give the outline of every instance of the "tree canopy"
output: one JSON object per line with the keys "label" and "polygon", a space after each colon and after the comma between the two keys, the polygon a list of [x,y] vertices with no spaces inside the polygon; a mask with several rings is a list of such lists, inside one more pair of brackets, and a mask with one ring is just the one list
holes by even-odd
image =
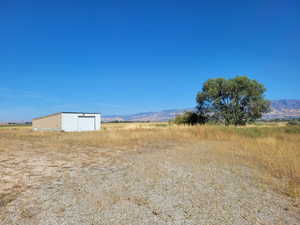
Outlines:
{"label": "tree canopy", "polygon": [[204,84],[201,92],[198,93],[196,98],[197,104],[197,113],[199,117],[205,120],[208,119],[228,125],[244,125],[249,122],[252,122],[261,117],[262,115],[270,110],[270,103],[264,97],[264,93],[266,90],[263,84],[261,84],[255,80],[252,80],[245,76],[237,76],[236,78],[230,79],[219,78],[207,80]]}

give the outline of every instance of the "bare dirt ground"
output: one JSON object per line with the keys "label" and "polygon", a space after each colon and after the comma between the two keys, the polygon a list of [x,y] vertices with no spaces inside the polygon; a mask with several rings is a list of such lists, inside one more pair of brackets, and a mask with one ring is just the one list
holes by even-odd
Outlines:
{"label": "bare dirt ground", "polygon": [[163,224],[184,224],[205,225],[226,224],[230,225],[237,224],[280,224],[295,225],[300,224],[300,212],[298,203],[293,199],[276,192],[257,181],[256,170],[234,163],[221,163],[214,152],[215,142],[211,141],[204,141],[195,145],[177,145],[171,142],[156,143],[142,148],[128,149],[127,151],[115,149],[77,146],[69,146],[69,151],[34,145],[28,140],[17,140],[1,138],[0,159],[0,225],[13,225],[20,224],[33,225],[37,224],[50,225],[63,224],[67,225],[126,224]]}

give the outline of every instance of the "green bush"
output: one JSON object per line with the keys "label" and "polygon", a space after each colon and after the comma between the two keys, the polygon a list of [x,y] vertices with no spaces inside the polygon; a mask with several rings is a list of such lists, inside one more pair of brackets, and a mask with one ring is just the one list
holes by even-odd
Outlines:
{"label": "green bush", "polygon": [[293,121],[290,121],[286,124],[289,125],[293,126],[298,125],[299,126],[300,125],[300,121],[296,120],[291,120]]}
{"label": "green bush", "polygon": [[178,114],[174,120],[175,124],[185,124],[190,125],[203,124],[207,121],[206,118],[194,112],[186,112],[184,113],[179,115]]}

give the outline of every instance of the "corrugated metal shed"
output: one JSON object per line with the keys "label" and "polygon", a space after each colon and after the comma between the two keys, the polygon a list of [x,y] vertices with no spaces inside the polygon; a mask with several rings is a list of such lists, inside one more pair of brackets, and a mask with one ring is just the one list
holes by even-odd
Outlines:
{"label": "corrugated metal shed", "polygon": [[72,132],[73,131],[91,131],[100,130],[101,128],[101,117],[100,113],[77,112],[59,112],[61,113],[57,113],[33,119],[32,124],[33,130],[39,130],[68,131]]}

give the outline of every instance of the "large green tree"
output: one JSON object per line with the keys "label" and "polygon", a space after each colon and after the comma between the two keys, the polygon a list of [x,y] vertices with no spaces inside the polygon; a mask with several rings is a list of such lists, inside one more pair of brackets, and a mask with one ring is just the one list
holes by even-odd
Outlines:
{"label": "large green tree", "polygon": [[245,76],[237,76],[236,78],[230,79],[219,78],[207,80],[204,84],[201,92],[198,93],[196,98],[197,104],[198,115],[204,118],[206,117],[212,120],[223,123],[226,125],[244,125],[249,122],[252,122],[259,118],[261,118],[262,114],[268,112],[270,109],[270,103],[264,97],[264,93],[266,90],[264,86],[255,80],[252,80]]}

